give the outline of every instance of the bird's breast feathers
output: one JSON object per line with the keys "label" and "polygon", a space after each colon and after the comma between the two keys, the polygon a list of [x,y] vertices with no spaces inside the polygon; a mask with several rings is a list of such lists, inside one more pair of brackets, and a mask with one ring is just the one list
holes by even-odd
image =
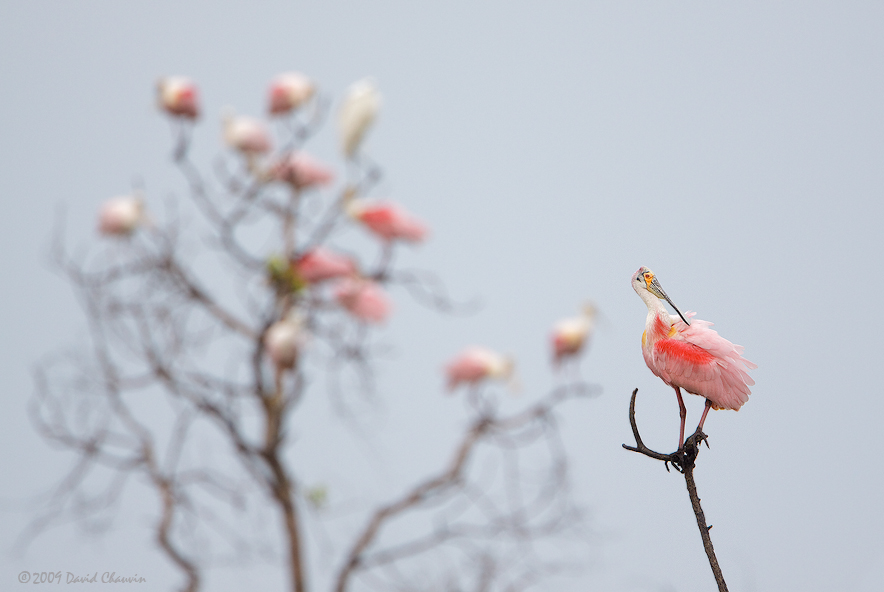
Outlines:
{"label": "bird's breast feathers", "polygon": [[667,365],[672,364],[680,365],[685,364],[690,365],[695,368],[701,366],[713,363],[716,358],[706,350],[692,343],[679,339],[667,338],[659,339],[654,345],[655,357],[665,357]]}

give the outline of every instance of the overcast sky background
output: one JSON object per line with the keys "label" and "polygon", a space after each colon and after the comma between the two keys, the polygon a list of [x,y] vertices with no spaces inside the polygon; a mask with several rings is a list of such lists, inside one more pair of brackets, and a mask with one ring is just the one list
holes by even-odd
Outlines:
{"label": "overcast sky background", "polygon": [[[592,298],[605,316],[583,369],[605,392],[595,400],[569,404],[563,423],[577,496],[598,535],[581,576],[546,589],[571,590],[700,591],[714,586],[681,476],[619,447],[632,439],[627,418],[629,393],[639,387],[639,417],[647,444],[666,451],[674,445],[679,422],[674,394],[645,367],[639,346],[646,310],[629,285],[630,273],[646,264],[681,309],[695,310],[758,365],[751,401],[739,412],[713,412],[706,424],[712,449],[702,451],[696,478],[722,568],[731,590],[876,591],[884,579],[884,464],[880,454],[882,297],[882,223],[884,219],[884,5],[878,2],[447,2],[27,2],[0,5],[0,186],[3,287],[0,440],[0,589],[15,589],[20,570],[136,573],[149,577],[150,589],[170,589],[180,578],[151,545],[150,508],[134,502],[124,507],[110,533],[94,539],[67,525],[42,534],[23,554],[13,552],[14,540],[37,510],[29,500],[56,482],[71,460],[37,438],[26,413],[35,363],[57,348],[85,342],[85,321],[69,288],[47,265],[53,218],[60,204],[67,208],[70,240],[77,245],[91,240],[97,206],[143,178],[150,205],[184,189],[170,162],[170,129],[153,105],[154,82],[162,74],[187,74],[199,82],[206,110],[197,132],[203,163],[220,148],[217,115],[224,104],[255,116],[263,113],[266,84],[279,71],[303,70],[337,100],[356,78],[375,76],[384,97],[383,113],[367,144],[387,175],[377,194],[399,200],[432,226],[432,238],[405,258],[439,273],[456,296],[482,298],[483,310],[465,319],[439,316],[396,292],[397,315],[384,331],[396,354],[378,367],[380,405],[367,420],[375,433],[366,452],[304,459],[308,479],[330,483],[332,500],[363,490],[385,495],[441,468],[462,425],[459,403],[443,396],[440,368],[462,345],[483,343],[516,355],[526,401],[553,385],[547,350],[550,325]],[[210,573],[206,590],[281,589],[283,570],[267,564],[241,570],[219,568]],[[329,408],[317,402],[322,431],[354,439]],[[315,142],[314,154],[335,162],[333,125]],[[697,422],[703,401],[689,396],[689,425]],[[349,480],[368,462],[376,481]]]}

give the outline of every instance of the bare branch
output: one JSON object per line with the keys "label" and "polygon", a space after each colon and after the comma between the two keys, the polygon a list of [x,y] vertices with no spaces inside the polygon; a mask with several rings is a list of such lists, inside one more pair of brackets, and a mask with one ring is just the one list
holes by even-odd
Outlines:
{"label": "bare branch", "polygon": [[635,403],[638,389],[635,388],[631,397],[629,415],[630,422],[636,442],[636,447],[631,447],[623,444],[624,448],[650,457],[658,460],[662,460],[668,471],[668,463],[672,463],[675,468],[684,475],[689,495],[708,560],[720,592],[727,592],[727,586],[716,557],[709,532],[712,527],[706,524],[706,520],[700,502],[693,474],[696,459],[699,453],[701,443],[706,442],[708,448],[707,436],[698,427],[694,434],[685,440],[683,450],[668,454],[658,453],[646,447],[640,437],[635,418]]}
{"label": "bare branch", "polygon": [[[336,579],[335,592],[346,592],[355,573],[395,563],[409,557],[418,556],[456,539],[495,539],[506,531],[525,541],[560,530],[566,522],[559,519],[557,511],[548,521],[540,520],[550,508],[553,500],[564,491],[564,463],[554,464],[553,473],[556,477],[548,482],[548,488],[541,487],[530,502],[525,500],[525,494],[519,489],[526,479],[518,472],[505,474],[505,508],[500,507],[485,494],[483,486],[470,486],[467,480],[467,466],[477,447],[485,441],[496,443],[512,461],[515,450],[536,441],[540,436],[551,437],[558,432],[552,428],[552,410],[566,399],[592,394],[597,390],[589,385],[558,388],[539,402],[525,410],[507,417],[498,418],[481,411],[462,438],[447,468],[439,474],[420,483],[397,500],[383,506],[374,512],[346,557]],[[457,504],[451,508],[456,512],[436,523],[431,533],[384,549],[370,552],[385,525],[409,511],[446,501],[446,497],[456,494],[467,494],[464,500],[472,500],[468,505]],[[483,509],[484,521],[475,524],[450,522],[458,514],[469,513],[476,504]],[[553,444],[551,450],[554,456],[561,450]]]}

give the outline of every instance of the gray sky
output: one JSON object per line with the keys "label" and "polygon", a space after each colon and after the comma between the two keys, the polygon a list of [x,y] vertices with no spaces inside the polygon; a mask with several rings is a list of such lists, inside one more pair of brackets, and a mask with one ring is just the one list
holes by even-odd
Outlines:
{"label": "gray sky", "polygon": [[[330,483],[332,496],[364,491],[382,496],[437,469],[446,458],[462,416],[457,402],[443,396],[440,367],[465,344],[480,342],[516,355],[526,401],[554,384],[546,347],[550,325],[592,298],[606,316],[584,364],[585,375],[605,388],[600,399],[570,405],[564,422],[577,497],[588,509],[598,536],[586,573],[556,590],[708,590],[713,584],[681,477],[619,447],[631,438],[626,416],[630,391],[640,388],[639,417],[647,443],[665,450],[674,444],[678,419],[674,393],[646,369],[639,347],[646,310],[629,286],[629,275],[642,265],[652,267],[679,308],[696,311],[758,364],[752,398],[740,413],[714,412],[706,423],[712,448],[701,455],[697,481],[720,561],[731,590],[872,591],[884,577],[884,465],[878,453],[878,427],[884,408],[880,379],[882,212],[884,137],[884,7],[878,2],[612,2],[449,2],[32,2],[0,5],[0,159],[3,308],[0,492],[0,588],[11,589],[20,570],[140,573],[163,589],[179,580],[150,544],[149,511],[134,491],[108,535],[86,539],[75,527],[59,527],[34,541],[24,556],[5,553],[34,510],[27,500],[57,480],[70,459],[37,439],[26,414],[34,366],[45,353],[85,340],[84,320],[68,287],[48,270],[47,253],[55,209],[66,206],[71,243],[91,241],[98,204],[142,179],[156,204],[184,187],[169,163],[170,130],[153,106],[153,83],[162,74],[187,74],[199,82],[206,108],[197,133],[203,163],[220,147],[216,114],[225,103],[258,116],[270,77],[287,70],[303,70],[337,99],[352,80],[374,75],[384,96],[384,110],[368,146],[387,174],[377,195],[399,200],[432,226],[432,239],[403,258],[439,273],[456,296],[482,298],[483,311],[468,318],[439,317],[396,292],[397,313],[385,332],[396,353],[378,369],[382,407],[371,412],[371,452],[364,452],[323,402],[309,408],[323,421],[297,425],[305,442],[313,427],[342,440],[326,450],[334,459],[303,458],[307,478]],[[244,571],[220,568],[210,575],[210,589],[222,591],[285,581],[280,569],[260,564]],[[335,158],[331,125],[312,150],[327,161]],[[366,459],[377,471],[373,481],[353,477]],[[690,396],[688,424],[699,418],[702,400]]]}

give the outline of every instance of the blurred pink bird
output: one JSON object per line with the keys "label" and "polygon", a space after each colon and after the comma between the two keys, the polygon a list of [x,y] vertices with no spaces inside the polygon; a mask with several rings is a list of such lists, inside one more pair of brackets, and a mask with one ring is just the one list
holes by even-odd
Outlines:
{"label": "blurred pink bird", "polygon": [[556,365],[560,364],[563,360],[573,357],[580,353],[583,349],[592,332],[597,312],[594,306],[589,304],[584,307],[582,315],[575,317],[561,320],[554,326],[551,338],[553,350],[553,360]]}
{"label": "blurred pink bird", "polygon": [[294,264],[295,271],[300,278],[309,283],[315,283],[334,278],[350,276],[356,274],[356,265],[350,258],[333,252],[323,247],[318,247],[300,256]]}
{"label": "blurred pink bird", "polygon": [[453,390],[461,384],[475,385],[486,379],[508,379],[512,376],[514,365],[512,359],[487,348],[476,346],[469,346],[448,363],[445,368],[448,390]]}
{"label": "blurred pink bird", "polygon": [[145,217],[142,199],[135,196],[123,196],[108,200],[102,206],[99,212],[99,221],[98,228],[100,233],[110,236],[130,236],[140,224],[144,223]]}
{"label": "blurred pink bird", "polygon": [[378,323],[383,322],[390,313],[391,306],[387,297],[381,287],[374,281],[362,278],[351,277],[340,280],[334,287],[334,295],[339,304],[356,317],[367,322]]}
{"label": "blurred pink bird", "polygon": [[197,88],[188,78],[177,76],[161,78],[157,83],[158,99],[160,107],[172,116],[194,119],[198,117],[200,112]]}
{"label": "blurred pink bird", "polygon": [[[755,384],[747,371],[758,367],[741,356],[744,348],[721,337],[710,327],[712,323],[700,320],[688,321],[695,313],[688,312],[684,317],[664,291],[652,271],[642,266],[632,277],[632,287],[645,303],[648,309],[645,331],[642,336],[643,355],[649,369],[675,390],[679,405],[681,422],[679,441],[679,451],[683,448],[686,411],[680,389],[706,398],[706,405],[697,429],[702,430],[709,408],[738,410],[749,399],[750,387]],[[678,316],[668,314],[661,300],[668,302],[676,312]]]}
{"label": "blurred pink bird", "polygon": [[281,74],[274,78],[269,87],[269,112],[274,115],[285,114],[301,106],[312,98],[315,91],[315,86],[309,78],[299,72],[291,72]]}
{"label": "blurred pink bird", "polygon": [[412,216],[396,204],[388,202],[368,203],[363,200],[352,200],[347,207],[347,212],[355,219],[360,222],[374,234],[386,241],[399,240],[416,243],[421,241],[425,238],[428,231],[426,225]]}
{"label": "blurred pink bird", "polygon": [[269,132],[263,123],[253,118],[244,116],[237,116],[228,108],[222,114],[223,136],[224,140],[227,145],[248,157],[251,157],[269,152],[272,146]]}
{"label": "blurred pink bird", "polygon": [[304,152],[299,152],[290,154],[271,166],[271,174],[273,178],[291,185],[297,189],[303,189],[319,185],[326,185],[334,181],[334,174],[332,170]]}

